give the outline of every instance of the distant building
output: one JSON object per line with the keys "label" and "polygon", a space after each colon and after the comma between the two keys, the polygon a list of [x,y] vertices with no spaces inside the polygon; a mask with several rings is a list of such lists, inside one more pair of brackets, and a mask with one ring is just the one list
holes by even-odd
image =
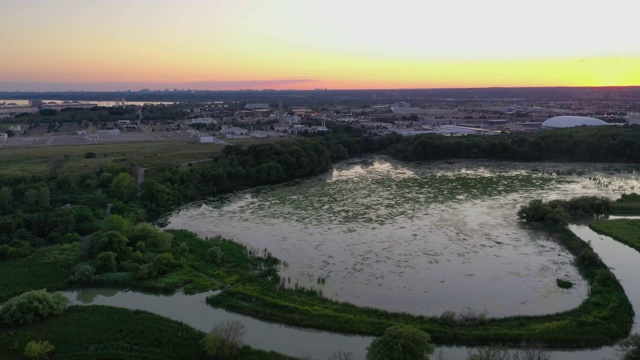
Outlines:
{"label": "distant building", "polygon": [[29,100],[29,106],[32,107],[40,109],[43,105],[43,101],[41,100]]}
{"label": "distant building", "polygon": [[11,130],[15,132],[20,132],[21,130],[21,126],[19,125],[11,125],[10,127],[9,125],[9,130]]}
{"label": "distant building", "polygon": [[223,135],[228,138],[236,137],[240,136],[244,136],[248,134],[248,130],[236,127],[225,126],[224,125],[220,131],[220,134]]}
{"label": "distant building", "polygon": [[200,139],[200,143],[214,143],[215,141],[215,137],[211,136],[201,136]]}
{"label": "distant building", "polygon": [[270,109],[269,104],[265,103],[250,103],[246,105],[245,104],[245,109],[250,110],[268,110]]}
{"label": "distant building", "polygon": [[82,109],[90,109],[90,108],[98,106],[98,104],[96,103],[80,103],[75,102],[71,103],[64,103],[60,104],[56,103],[52,103],[48,104],[44,103],[38,107],[41,109],[46,109],[61,110],[69,108]]}
{"label": "distant building", "polygon": [[114,129],[110,130],[98,130],[97,133],[99,135],[118,135],[120,134],[120,130],[118,129]]}
{"label": "distant building", "polygon": [[602,120],[591,117],[579,116],[557,116],[549,119],[543,122],[541,126],[543,128],[564,128],[580,126],[602,126],[608,124]]}
{"label": "distant building", "polygon": [[194,124],[217,124],[217,120],[209,117],[204,117],[206,118],[201,118],[191,119],[191,123]]}
{"label": "distant building", "polygon": [[3,132],[1,133],[0,134],[0,142],[2,142],[7,141],[8,137],[8,134],[7,134]]}

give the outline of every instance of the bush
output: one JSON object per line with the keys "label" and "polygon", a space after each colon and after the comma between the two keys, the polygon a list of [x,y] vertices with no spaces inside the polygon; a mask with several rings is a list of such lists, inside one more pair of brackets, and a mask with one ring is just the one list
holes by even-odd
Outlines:
{"label": "bush", "polygon": [[96,158],[96,153],[92,152],[87,152],[84,154],[84,158]]}
{"label": "bush", "polygon": [[0,321],[5,324],[11,325],[26,324],[31,324],[53,315],[58,315],[64,312],[68,303],[68,299],[61,294],[51,294],[45,289],[26,292],[8,300],[4,306],[0,310]]}
{"label": "bush", "polygon": [[54,349],[54,346],[47,341],[31,341],[26,345],[24,354],[26,358],[34,360],[45,360],[50,358],[50,356]]}
{"label": "bush", "polygon": [[219,265],[221,262],[223,253],[220,247],[215,246],[210,248],[207,251],[207,255],[209,262],[214,263],[212,264]]}
{"label": "bush", "polygon": [[246,328],[240,321],[227,321],[215,326],[210,333],[206,335],[202,341],[202,345],[206,353],[210,358],[217,359],[230,359],[235,357],[242,347],[242,338],[246,333]]}
{"label": "bush", "polygon": [[153,259],[151,264],[152,264],[153,269],[158,275],[162,275],[167,273],[176,268],[179,264],[174,258],[171,253],[161,253],[163,254],[156,255]]}
{"label": "bush", "polygon": [[70,282],[81,284],[89,284],[93,282],[96,271],[95,268],[87,264],[79,264],[75,269],[74,274],[69,279]]}
{"label": "bush", "polygon": [[573,283],[570,281],[558,278],[557,280],[556,278],[557,286],[563,289],[569,289],[573,287]]}
{"label": "bush", "polygon": [[116,259],[117,255],[116,253],[109,251],[105,251],[107,252],[102,252],[96,255],[96,269],[98,273],[106,273],[113,272],[117,271],[117,263]]}

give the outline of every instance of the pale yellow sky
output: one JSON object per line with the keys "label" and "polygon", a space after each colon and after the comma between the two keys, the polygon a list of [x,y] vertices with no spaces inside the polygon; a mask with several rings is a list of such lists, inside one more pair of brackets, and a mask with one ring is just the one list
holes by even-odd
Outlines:
{"label": "pale yellow sky", "polygon": [[640,37],[636,36],[636,20],[627,0],[612,0],[601,4],[571,0],[545,0],[525,2],[498,0],[418,1],[368,2],[348,0],[192,0],[180,1],[158,0],[4,0],[0,14],[0,89],[7,90],[7,84],[30,82],[74,83],[113,84],[165,88],[179,84],[199,82],[205,87],[276,88],[419,88],[505,86],[640,85]]}

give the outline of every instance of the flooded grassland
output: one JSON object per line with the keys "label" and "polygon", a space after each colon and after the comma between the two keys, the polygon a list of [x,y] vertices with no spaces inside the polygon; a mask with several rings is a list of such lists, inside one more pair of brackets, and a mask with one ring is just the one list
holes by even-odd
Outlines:
{"label": "flooded grassland", "polygon": [[[221,235],[257,249],[266,249],[284,262],[280,272],[289,287],[301,286],[319,288],[326,297],[359,305],[424,315],[439,315],[446,311],[484,313],[488,316],[499,317],[520,314],[538,315],[576,308],[586,297],[589,288],[572,264],[572,256],[545,233],[530,229],[518,222],[516,214],[520,206],[535,198],[547,200],[587,195],[614,197],[640,188],[639,175],[633,170],[621,165],[477,162],[401,163],[383,157],[373,157],[355,161],[340,163],[324,176],[282,185],[265,187],[188,205],[172,213],[166,221],[169,228],[187,229],[203,237]],[[575,285],[570,290],[561,289],[555,284],[558,278],[570,281]]]}

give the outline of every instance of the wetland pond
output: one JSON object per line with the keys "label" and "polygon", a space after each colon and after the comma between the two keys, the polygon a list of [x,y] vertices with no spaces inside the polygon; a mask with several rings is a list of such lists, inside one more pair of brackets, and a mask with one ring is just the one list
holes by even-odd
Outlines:
{"label": "wetland pond", "polygon": [[[337,164],[328,174],[306,180],[254,189],[223,197],[190,204],[175,211],[164,220],[170,229],[187,229],[203,237],[224,236],[261,251],[265,249],[284,262],[279,272],[289,287],[299,286],[320,289],[325,297],[354,304],[423,315],[439,315],[446,311],[483,313],[491,317],[546,314],[575,308],[587,297],[589,287],[572,264],[573,257],[545,233],[529,229],[518,221],[516,212],[531,199],[566,199],[587,194],[613,198],[640,187],[638,173],[629,166],[604,164],[473,162],[402,163],[383,157],[369,157]],[[573,281],[574,288],[563,290],[555,284],[557,278]]]}

